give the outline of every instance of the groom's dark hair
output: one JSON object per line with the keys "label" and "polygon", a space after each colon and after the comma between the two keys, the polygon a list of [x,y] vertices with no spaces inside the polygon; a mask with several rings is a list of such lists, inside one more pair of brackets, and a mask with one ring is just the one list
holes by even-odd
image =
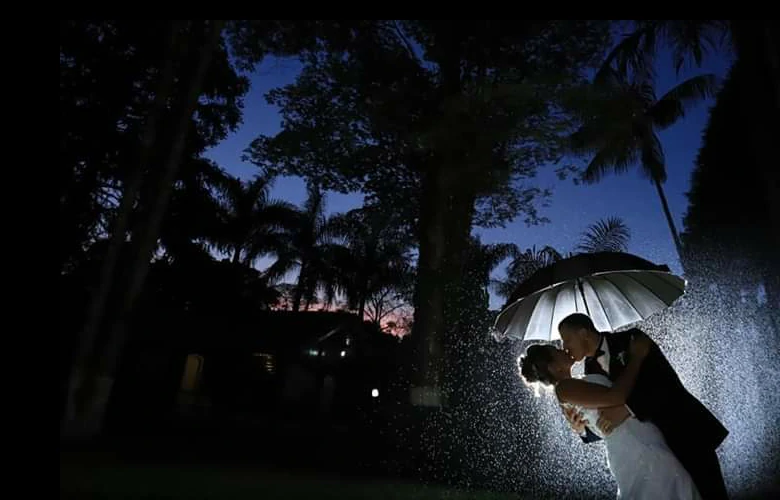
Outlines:
{"label": "groom's dark hair", "polygon": [[597,332],[592,320],[589,316],[581,313],[573,313],[561,320],[559,324],[559,328],[563,326],[571,328],[584,328],[588,330],[588,331]]}

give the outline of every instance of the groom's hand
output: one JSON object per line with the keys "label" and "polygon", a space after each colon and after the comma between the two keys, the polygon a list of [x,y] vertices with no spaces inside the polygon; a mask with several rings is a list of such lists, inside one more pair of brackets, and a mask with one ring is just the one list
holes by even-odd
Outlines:
{"label": "groom's hand", "polygon": [[580,411],[573,407],[567,406],[562,407],[565,416],[570,425],[574,431],[578,434],[582,434],[584,431],[586,426],[589,422],[584,418]]}
{"label": "groom's hand", "polygon": [[599,412],[599,419],[596,425],[607,436],[624,421],[630,414],[625,405],[621,405],[617,406],[602,408]]}

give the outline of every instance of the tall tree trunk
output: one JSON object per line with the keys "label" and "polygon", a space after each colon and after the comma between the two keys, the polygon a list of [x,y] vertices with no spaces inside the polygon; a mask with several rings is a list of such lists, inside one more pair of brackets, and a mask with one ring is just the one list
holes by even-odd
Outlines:
{"label": "tall tree trunk", "polygon": [[368,284],[369,280],[367,276],[372,271],[365,266],[366,265],[361,264],[360,269],[360,277],[358,278],[360,282],[359,294],[358,299],[358,310],[357,312],[360,319],[362,322],[364,320],[365,312],[368,290]]}
{"label": "tall tree trunk", "polygon": [[215,48],[219,42],[224,21],[211,21],[210,31],[204,45],[200,47],[200,57],[194,73],[189,79],[189,85],[179,109],[179,113],[172,145],[160,175],[149,199],[150,205],[133,235],[133,261],[128,285],[120,296],[120,309],[116,318],[105,330],[105,334],[96,343],[90,359],[85,364],[87,368],[81,383],[81,418],[82,430],[88,435],[94,435],[102,430],[106,410],[112,389],[117,362],[127,337],[128,321],[147,274],[151,257],[157,241],[161,224],[167,207],[186,143],[192,116],[196,107],[206,73],[210,65]]}
{"label": "tall tree trunk", "polygon": [[360,298],[358,308],[358,316],[361,320],[362,321],[364,320],[366,303],[366,292],[363,292],[363,293]]}
{"label": "tall tree trunk", "polygon": [[308,272],[306,262],[307,261],[303,260],[300,267],[298,279],[293,294],[293,311],[297,313],[300,309],[301,302],[303,297],[304,288],[306,284],[306,273]]}
{"label": "tall tree trunk", "polygon": [[446,230],[447,203],[445,173],[440,165],[430,165],[422,184],[421,209],[419,232],[420,248],[418,262],[418,276],[415,288],[415,305],[412,338],[417,351],[417,364],[414,368],[410,397],[413,404],[423,406],[441,406],[441,377],[443,366],[444,304],[445,284]]}
{"label": "tall tree trunk", "polygon": [[678,258],[682,260],[683,254],[682,245],[671,213],[661,184],[657,179],[653,179],[653,182],[657,190],[670,231],[678,254]]}
{"label": "tall tree trunk", "polygon": [[[445,404],[443,392],[443,381],[445,367],[444,352],[444,340],[446,324],[444,314],[446,296],[449,285],[453,283],[448,258],[452,253],[448,236],[451,225],[453,188],[458,186],[456,166],[462,158],[456,151],[461,145],[445,140],[434,145],[434,159],[425,162],[420,201],[418,274],[414,297],[415,307],[412,340],[415,344],[418,364],[414,368],[409,396],[413,405],[439,407]],[[443,24],[434,35],[442,49],[437,62],[440,66],[441,82],[440,106],[444,111],[450,102],[459,100],[462,96],[461,79],[461,36]],[[442,114],[441,121],[450,119]]]}
{"label": "tall tree trunk", "polygon": [[444,379],[443,390],[445,402],[457,405],[457,392],[462,389],[464,365],[468,363],[469,357],[470,342],[473,337],[473,331],[480,323],[481,308],[478,303],[479,299],[473,292],[479,281],[472,274],[475,263],[468,255],[475,200],[475,196],[467,182],[462,182],[450,191],[447,237],[447,263],[444,311],[444,320],[446,335],[443,340],[444,356],[445,363],[443,371]]}
{"label": "tall tree trunk", "polygon": [[93,290],[83,326],[79,336],[67,386],[67,403],[62,430],[66,434],[70,432],[71,424],[84,418],[87,412],[86,403],[97,388],[86,380],[94,375],[87,373],[88,359],[95,355],[96,338],[102,324],[110,292],[114,284],[117,264],[120,252],[125,243],[131,214],[135,206],[145,175],[148,171],[157,134],[158,122],[166,109],[168,100],[173,90],[175,58],[175,53],[184,22],[174,21],[164,51],[163,66],[153,105],[146,123],[140,146],[138,166],[132,170],[125,182],[118,213],[112,227],[110,242],[102,262],[98,286]]}

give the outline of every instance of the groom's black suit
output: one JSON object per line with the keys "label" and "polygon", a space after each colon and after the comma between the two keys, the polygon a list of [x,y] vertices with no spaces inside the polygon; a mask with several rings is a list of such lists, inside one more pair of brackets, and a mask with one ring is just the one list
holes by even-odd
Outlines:
{"label": "groom's black suit", "polygon": [[[692,477],[704,500],[727,498],[726,489],[715,450],[728,435],[728,431],[706,407],[685,389],[679,378],[658,346],[654,344],[651,350],[644,360],[634,387],[626,404],[637,419],[654,423],[662,432],[669,446]],[[609,354],[609,373],[605,373],[597,360],[604,350],[601,345],[595,356],[585,358],[585,374],[606,374],[614,382],[626,366],[631,336],[639,329],[631,329],[623,332],[602,334]],[[588,431],[583,441],[590,442],[600,439]]]}

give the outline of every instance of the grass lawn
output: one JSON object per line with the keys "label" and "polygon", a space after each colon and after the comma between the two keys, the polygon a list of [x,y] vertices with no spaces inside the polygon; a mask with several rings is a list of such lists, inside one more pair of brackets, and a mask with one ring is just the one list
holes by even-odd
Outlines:
{"label": "grass lawn", "polygon": [[118,461],[107,456],[102,458],[94,457],[74,459],[61,453],[60,474],[61,498],[160,499],[312,499],[316,500],[333,499],[369,499],[373,500],[396,499],[518,499],[518,494],[461,490],[439,486],[427,486],[393,481],[349,478],[341,479],[321,476],[311,473],[274,470],[266,466],[249,466],[245,464],[238,466],[195,464],[135,464]]}

